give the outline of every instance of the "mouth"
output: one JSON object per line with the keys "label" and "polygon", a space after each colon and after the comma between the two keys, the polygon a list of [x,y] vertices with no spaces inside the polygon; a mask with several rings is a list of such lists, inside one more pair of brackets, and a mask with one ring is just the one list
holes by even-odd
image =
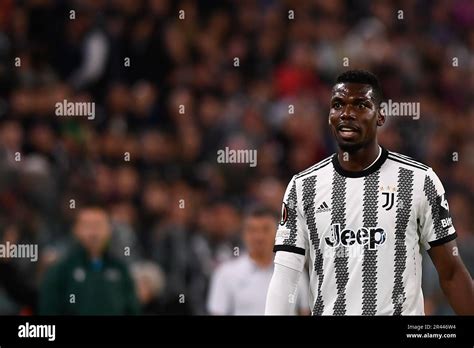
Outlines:
{"label": "mouth", "polygon": [[346,140],[346,139],[349,140],[353,138],[360,132],[358,128],[351,125],[340,125],[337,127],[337,131],[342,138]]}

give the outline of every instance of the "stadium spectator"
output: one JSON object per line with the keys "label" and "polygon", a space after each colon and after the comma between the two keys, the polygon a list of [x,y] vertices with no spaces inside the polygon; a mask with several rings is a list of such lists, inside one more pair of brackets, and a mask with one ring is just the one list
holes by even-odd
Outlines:
{"label": "stadium spectator", "polygon": [[[265,304],[267,291],[273,272],[273,247],[277,222],[276,214],[271,209],[256,208],[244,217],[243,236],[246,251],[236,256],[234,260],[228,261],[220,265],[213,274],[209,294],[207,306],[209,313],[216,315],[263,315],[265,311]],[[307,278],[301,277],[295,297],[287,300],[296,302],[295,310],[299,313],[306,315],[310,313],[309,307],[308,290],[309,283]]]}
{"label": "stadium spectator", "polygon": [[147,261],[149,262],[138,262],[133,264],[131,269],[133,279],[134,277],[138,297],[142,310],[142,314],[147,315],[187,315],[192,314],[190,306],[186,300],[185,296],[180,296],[179,294],[175,294],[172,296],[166,296],[165,289],[165,277],[162,270],[157,264]]}
{"label": "stadium spectator", "polygon": [[98,207],[90,206],[81,209],[78,213],[76,223],[74,227],[74,234],[79,244],[61,260],[52,266],[45,275],[41,288],[39,308],[40,315],[110,315],[139,314],[139,306],[136,296],[133,282],[128,270],[124,264],[110,255],[106,249],[111,236],[111,229],[108,215],[104,210]]}

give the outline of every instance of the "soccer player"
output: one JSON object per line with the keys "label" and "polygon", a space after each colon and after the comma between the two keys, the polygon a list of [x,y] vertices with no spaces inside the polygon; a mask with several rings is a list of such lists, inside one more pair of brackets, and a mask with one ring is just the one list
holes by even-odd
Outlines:
{"label": "soccer player", "polygon": [[288,299],[296,287],[297,281],[307,259],[309,263],[310,291],[313,315],[424,315],[424,305],[421,283],[421,247],[427,249],[439,275],[440,285],[456,314],[474,314],[474,300],[473,281],[458,255],[455,241],[456,233],[450,217],[449,207],[442,184],[431,168],[404,155],[389,151],[377,143],[377,127],[384,125],[385,117],[381,109],[382,93],[377,77],[366,71],[352,70],[339,75],[332,91],[329,118],[329,126],[338,145],[338,152],[294,176],[287,187],[282,208],[282,215],[275,241],[275,268],[266,299],[266,314],[289,315],[292,311],[292,304]]}

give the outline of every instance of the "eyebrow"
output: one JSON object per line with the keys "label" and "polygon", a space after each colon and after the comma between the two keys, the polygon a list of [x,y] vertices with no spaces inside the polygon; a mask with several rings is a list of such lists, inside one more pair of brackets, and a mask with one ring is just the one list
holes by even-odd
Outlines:
{"label": "eyebrow", "polygon": [[[354,100],[355,102],[360,101],[370,101],[375,102],[375,100],[372,96],[370,97],[355,97]],[[331,101],[340,100],[341,100],[344,98],[336,95],[331,98]]]}
{"label": "eyebrow", "polygon": [[371,97],[357,97],[353,100],[356,101],[370,101],[374,99]]}

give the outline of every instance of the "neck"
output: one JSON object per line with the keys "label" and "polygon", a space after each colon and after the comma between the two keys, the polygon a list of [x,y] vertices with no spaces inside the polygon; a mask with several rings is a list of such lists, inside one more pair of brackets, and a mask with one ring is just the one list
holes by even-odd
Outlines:
{"label": "neck", "polygon": [[90,260],[93,261],[102,259],[103,255],[103,252],[99,251],[89,251],[88,254]]}
{"label": "neck", "polygon": [[260,267],[265,268],[270,266],[273,262],[273,256],[272,254],[268,255],[261,255],[249,254],[250,258]]}
{"label": "neck", "polygon": [[[376,141],[371,144],[367,146],[361,148],[353,152],[348,153],[340,148],[338,150],[338,161],[340,165],[344,170],[351,171],[361,171],[365,169],[375,162],[379,155],[381,150],[377,142]],[[347,160],[343,160],[346,158],[347,156]]]}

